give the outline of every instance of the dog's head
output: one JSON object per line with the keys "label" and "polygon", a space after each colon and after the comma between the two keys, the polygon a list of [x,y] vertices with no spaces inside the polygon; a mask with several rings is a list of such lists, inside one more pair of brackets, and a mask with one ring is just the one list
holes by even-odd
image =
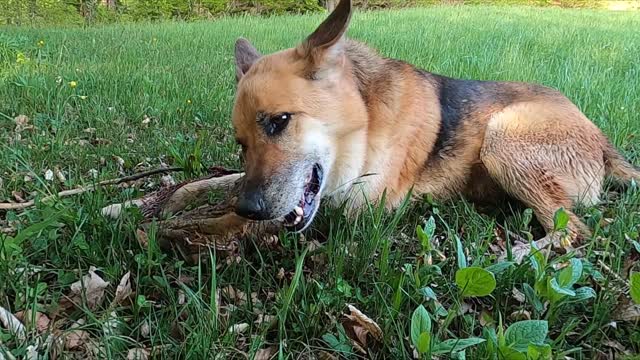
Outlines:
{"label": "dog's head", "polygon": [[246,40],[238,39],[235,49],[237,92],[232,116],[237,142],[241,145],[246,173],[244,189],[239,197],[236,210],[238,214],[250,219],[261,220],[284,218],[286,223],[295,230],[303,230],[311,223],[319,206],[321,195],[332,186],[328,186],[338,156],[337,143],[348,134],[365,126],[354,113],[362,110],[363,105],[346,58],[344,37],[351,15],[351,0],[342,0],[332,14],[304,41],[298,47],[263,56]]}

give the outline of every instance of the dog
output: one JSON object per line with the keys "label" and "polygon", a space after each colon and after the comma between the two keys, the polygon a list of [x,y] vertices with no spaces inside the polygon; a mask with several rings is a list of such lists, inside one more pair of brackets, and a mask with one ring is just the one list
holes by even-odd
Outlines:
{"label": "dog", "polygon": [[462,195],[473,201],[512,198],[531,208],[548,235],[554,232],[554,214],[563,207],[571,218],[566,229],[573,240],[590,236],[589,228],[570,210],[578,204],[589,206],[599,202],[604,180],[608,176],[623,182],[640,181],[640,172],[615,149],[605,135],[568,99],[556,90],[536,84],[466,80],[455,79],[425,71],[400,60],[385,58],[369,47],[345,37],[352,13],[351,0],[342,0],[322,24],[297,47],[262,56],[245,38],[238,39],[235,46],[236,94],[232,117],[236,140],[241,147],[246,180],[235,210],[240,217],[253,220],[283,219],[288,228],[300,232],[311,224],[322,200],[330,199],[339,203],[348,199],[349,209],[357,209],[366,203],[379,201],[384,194],[385,206],[392,208],[399,205],[410,192],[415,197],[427,195],[443,200]]}

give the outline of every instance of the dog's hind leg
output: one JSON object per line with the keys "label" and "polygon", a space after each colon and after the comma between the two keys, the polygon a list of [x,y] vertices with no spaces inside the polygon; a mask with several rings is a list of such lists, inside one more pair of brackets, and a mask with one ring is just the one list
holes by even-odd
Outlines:
{"label": "dog's hind leg", "polygon": [[[482,159],[493,179],[515,198],[519,200],[532,209],[547,235],[543,238],[536,241],[536,246],[541,249],[546,248],[550,245],[554,249],[564,252],[571,249],[575,241],[584,236],[589,236],[590,232],[586,225],[572,212],[572,202],[555,176],[549,170],[539,167],[524,167],[514,159],[499,158],[489,155]],[[568,225],[567,223],[568,237],[560,232],[554,232],[554,220],[555,214],[559,208],[564,208],[570,218]],[[512,248],[512,253],[518,264],[526,256],[530,254],[531,248],[528,243]]]}
{"label": "dog's hind leg", "polygon": [[573,204],[557,177],[551,171],[540,166],[533,166],[529,164],[518,163],[518,159],[510,158],[501,158],[486,154],[482,159],[491,177],[510,194],[532,209],[540,223],[549,235],[554,229],[554,217],[558,209],[563,208],[568,214],[570,218],[567,228],[573,237],[586,236],[590,233],[586,225],[571,211]]}
{"label": "dog's hind leg", "polygon": [[[552,110],[553,104],[546,104],[544,108],[536,104],[526,104],[506,109],[494,115],[488,123],[480,158],[491,178],[512,196],[531,208],[547,233],[547,240],[552,239],[555,246],[559,246],[559,235],[554,233],[554,216],[559,208],[563,208],[569,214],[570,220],[567,227],[571,240],[590,236],[589,228],[570,210],[578,203],[590,205],[598,202],[604,174],[603,156],[600,144],[590,140],[590,132],[594,132],[589,122],[586,126],[582,120],[570,118],[564,122]],[[597,128],[592,138],[598,138]],[[569,115],[577,116],[581,115],[574,112]]]}

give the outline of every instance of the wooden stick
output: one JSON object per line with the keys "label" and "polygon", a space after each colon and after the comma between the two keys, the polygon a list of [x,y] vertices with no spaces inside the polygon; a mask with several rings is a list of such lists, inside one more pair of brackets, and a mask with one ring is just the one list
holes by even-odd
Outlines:
{"label": "wooden stick", "polygon": [[[144,217],[148,220],[157,217],[165,217],[172,214],[174,215],[188,207],[198,207],[203,204],[207,203],[208,196],[211,191],[223,191],[227,197],[238,192],[238,187],[244,175],[243,173],[236,173],[226,170],[222,171],[210,168],[211,174],[203,178],[195,180],[188,181],[147,194],[141,198],[127,201],[123,203],[112,204],[105,207],[101,211],[103,216],[114,219],[118,218],[122,213],[124,209],[132,207],[137,207],[141,210]],[[220,206],[227,207],[226,211],[232,211],[229,203],[221,202]],[[220,214],[216,214],[214,217],[220,216]],[[228,198],[224,201],[232,200]]]}
{"label": "wooden stick", "polygon": [[[42,199],[43,202],[48,201],[54,198],[59,198],[66,197],[92,191],[101,186],[115,185],[140,179],[158,174],[181,171],[184,169],[176,166],[171,168],[157,169],[147,171],[124,177],[102,181],[96,184],[62,191],[56,194],[47,196]],[[35,200],[31,200],[23,203],[0,203],[0,210],[20,210],[35,206]]]}

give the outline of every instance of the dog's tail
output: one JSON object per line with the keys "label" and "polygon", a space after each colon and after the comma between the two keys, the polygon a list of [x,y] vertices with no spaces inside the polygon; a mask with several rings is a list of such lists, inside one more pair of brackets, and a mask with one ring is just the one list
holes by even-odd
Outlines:
{"label": "dog's tail", "polygon": [[607,140],[604,145],[604,156],[605,170],[607,175],[613,177],[614,179],[623,183],[629,183],[634,181],[640,184],[640,169],[639,169],[633,165],[621,155],[615,147]]}

